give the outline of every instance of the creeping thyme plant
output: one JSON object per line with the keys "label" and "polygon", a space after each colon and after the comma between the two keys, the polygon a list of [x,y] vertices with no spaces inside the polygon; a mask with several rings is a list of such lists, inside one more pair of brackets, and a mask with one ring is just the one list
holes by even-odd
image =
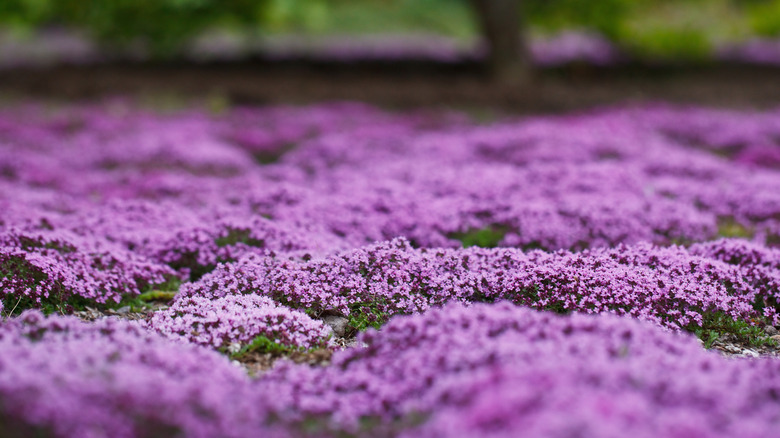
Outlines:
{"label": "creeping thyme plant", "polygon": [[[705,350],[726,335],[751,345],[772,344],[763,327],[779,324],[780,298],[780,112],[719,111],[658,105],[475,124],[458,113],[394,113],[359,104],[227,109],[223,115],[191,110],[160,115],[118,100],[48,109],[33,104],[0,112],[0,429],[47,436],[367,436],[569,436],[574,432],[593,437],[622,436],[627,429],[640,436],[776,436],[780,395],[780,365],[774,359],[730,360]],[[331,364],[318,368],[284,362],[252,379],[231,360],[258,352],[279,356],[316,349],[337,349],[348,342],[357,346],[333,353]],[[102,310],[120,306],[154,313],[134,322],[110,318],[87,324],[67,314],[88,308]],[[345,321],[347,339],[339,339],[326,323],[326,316]]]}

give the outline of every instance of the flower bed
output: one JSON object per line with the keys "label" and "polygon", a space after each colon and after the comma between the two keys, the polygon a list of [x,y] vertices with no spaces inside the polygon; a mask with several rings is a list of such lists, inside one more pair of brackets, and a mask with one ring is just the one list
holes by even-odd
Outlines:
{"label": "flower bed", "polygon": [[[780,371],[776,360],[728,361],[704,350],[688,331],[706,342],[725,334],[747,343],[771,343],[762,327],[778,324],[780,276],[780,175],[775,156],[780,147],[780,111],[736,112],[662,106],[608,109],[575,115],[502,120],[479,126],[458,113],[393,113],[357,104],[232,109],[216,114],[195,110],[158,114],[118,100],[99,104],[45,108],[34,104],[0,112],[0,428],[22,435],[111,436],[250,436],[262,431],[270,436],[514,436],[521,430],[537,436],[565,436],[573,430],[597,437],[635,433],[648,436],[771,436],[776,428]],[[335,354],[329,367],[284,364],[253,380],[230,362],[256,353],[277,357],[336,349],[350,340],[336,339],[325,321],[343,323],[338,333],[358,333],[357,346]],[[45,313],[146,311],[145,301],[163,299],[169,305],[137,323],[107,320],[89,324]]]}

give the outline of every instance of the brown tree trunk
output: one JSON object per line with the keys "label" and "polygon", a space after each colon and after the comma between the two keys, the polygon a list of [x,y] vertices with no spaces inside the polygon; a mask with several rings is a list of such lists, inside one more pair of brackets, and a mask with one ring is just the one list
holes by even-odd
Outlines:
{"label": "brown tree trunk", "polygon": [[504,85],[521,85],[528,82],[531,72],[529,58],[524,36],[521,31],[522,27],[520,12],[521,0],[470,0],[473,9],[476,14],[483,36],[488,47],[488,68],[496,81]]}

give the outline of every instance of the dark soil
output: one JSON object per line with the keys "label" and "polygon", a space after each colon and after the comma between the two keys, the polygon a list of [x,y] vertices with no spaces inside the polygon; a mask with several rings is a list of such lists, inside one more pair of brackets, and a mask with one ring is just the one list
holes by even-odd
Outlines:
{"label": "dark soil", "polygon": [[597,67],[579,64],[537,71],[532,84],[515,87],[492,84],[478,63],[460,63],[446,64],[424,61],[383,62],[375,61],[335,62],[298,60],[274,61],[257,59],[243,62],[189,63],[118,63],[21,69],[0,71],[0,96],[80,100],[120,95],[129,96],[164,94],[196,98],[218,95],[227,97],[230,104],[304,103],[339,100],[358,100],[389,107],[447,107],[491,110],[516,113],[554,113],[608,105],[665,102],[732,108],[767,108],[780,106],[780,67],[735,64],[653,65],[628,64],[606,67]]}

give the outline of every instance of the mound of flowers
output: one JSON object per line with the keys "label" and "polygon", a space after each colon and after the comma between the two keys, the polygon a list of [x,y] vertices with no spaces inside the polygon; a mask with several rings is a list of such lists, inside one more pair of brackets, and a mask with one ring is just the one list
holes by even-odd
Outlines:
{"label": "mound of flowers", "polygon": [[250,390],[245,373],[214,352],[181,343],[173,343],[134,324],[110,319],[89,324],[70,318],[51,316],[47,318],[37,311],[28,311],[17,318],[0,323],[0,414],[0,425],[7,436],[97,437],[102,436],[127,437],[188,436],[197,437],[232,436],[250,436],[257,433],[272,433],[260,427],[262,418],[252,403],[254,391]]}
{"label": "mound of flowers", "polygon": [[[292,307],[320,312],[336,312],[352,317],[356,326],[379,325],[390,315],[421,312],[452,300],[469,302],[507,300],[526,306],[563,312],[576,311],[590,313],[612,312],[651,321],[676,329],[706,328],[722,315],[738,321],[764,316],[776,323],[780,270],[780,251],[750,244],[740,240],[721,240],[689,247],[657,247],[646,244],[572,252],[562,251],[552,253],[504,248],[434,249],[413,249],[407,240],[401,238],[319,259],[281,259],[270,257],[248,257],[233,264],[222,265],[199,281],[182,286],[180,297],[218,299],[234,296],[258,296],[271,297]],[[766,304],[759,309],[754,305],[759,302]]]}
{"label": "mound of flowers", "polygon": [[36,433],[46,436],[252,436],[446,436],[515,436],[519,433],[562,438],[576,432],[589,437],[614,437],[630,432],[639,436],[771,437],[777,433],[780,385],[780,362],[773,360],[731,360],[703,350],[697,340],[653,325],[610,315],[558,315],[521,308],[508,303],[467,305],[453,304],[420,315],[394,318],[379,331],[370,330],[359,337],[362,347],[336,353],[330,366],[320,368],[284,363],[254,381],[219,354],[198,346],[173,343],[134,324],[111,319],[90,324],[57,315],[46,318],[34,311],[0,324],[0,423],[10,436]]}
{"label": "mound of flowers", "polygon": [[255,295],[232,295],[211,300],[203,297],[187,297],[177,299],[170,308],[156,313],[149,323],[151,328],[174,339],[179,338],[196,344],[210,346],[214,348],[231,347],[239,349],[250,344],[259,337],[281,346],[305,349],[309,348],[324,347],[331,330],[320,321],[312,319],[304,313],[280,306],[269,298]]}
{"label": "mound of flowers", "polygon": [[119,303],[124,295],[137,293],[151,285],[164,283],[175,274],[169,267],[155,263],[138,254],[107,241],[88,236],[80,236],[64,230],[52,231],[43,230],[31,232],[10,229],[0,233],[0,301],[4,301],[6,306],[18,306],[21,300],[25,301],[22,308],[31,305],[39,307],[48,304],[56,307],[73,300],[80,301],[87,300],[98,303],[114,302]]}
{"label": "mound of flowers", "polygon": [[689,436],[724,437],[739,434],[756,437],[772,436],[777,426],[780,383],[780,362],[771,360],[731,361],[703,350],[695,339],[623,318],[605,315],[560,317],[550,313],[541,313],[504,304],[470,306],[452,305],[417,316],[394,319],[379,332],[369,331],[360,338],[367,346],[338,354],[330,367],[315,369],[297,366],[281,366],[258,382],[260,388],[275,392],[271,411],[279,414],[279,421],[294,428],[306,419],[317,418],[322,429],[360,434],[367,423],[375,427],[365,435],[388,433],[392,436],[501,437],[527,433],[534,436],[565,437],[574,433],[590,437],[622,436],[627,432],[641,436]]}

